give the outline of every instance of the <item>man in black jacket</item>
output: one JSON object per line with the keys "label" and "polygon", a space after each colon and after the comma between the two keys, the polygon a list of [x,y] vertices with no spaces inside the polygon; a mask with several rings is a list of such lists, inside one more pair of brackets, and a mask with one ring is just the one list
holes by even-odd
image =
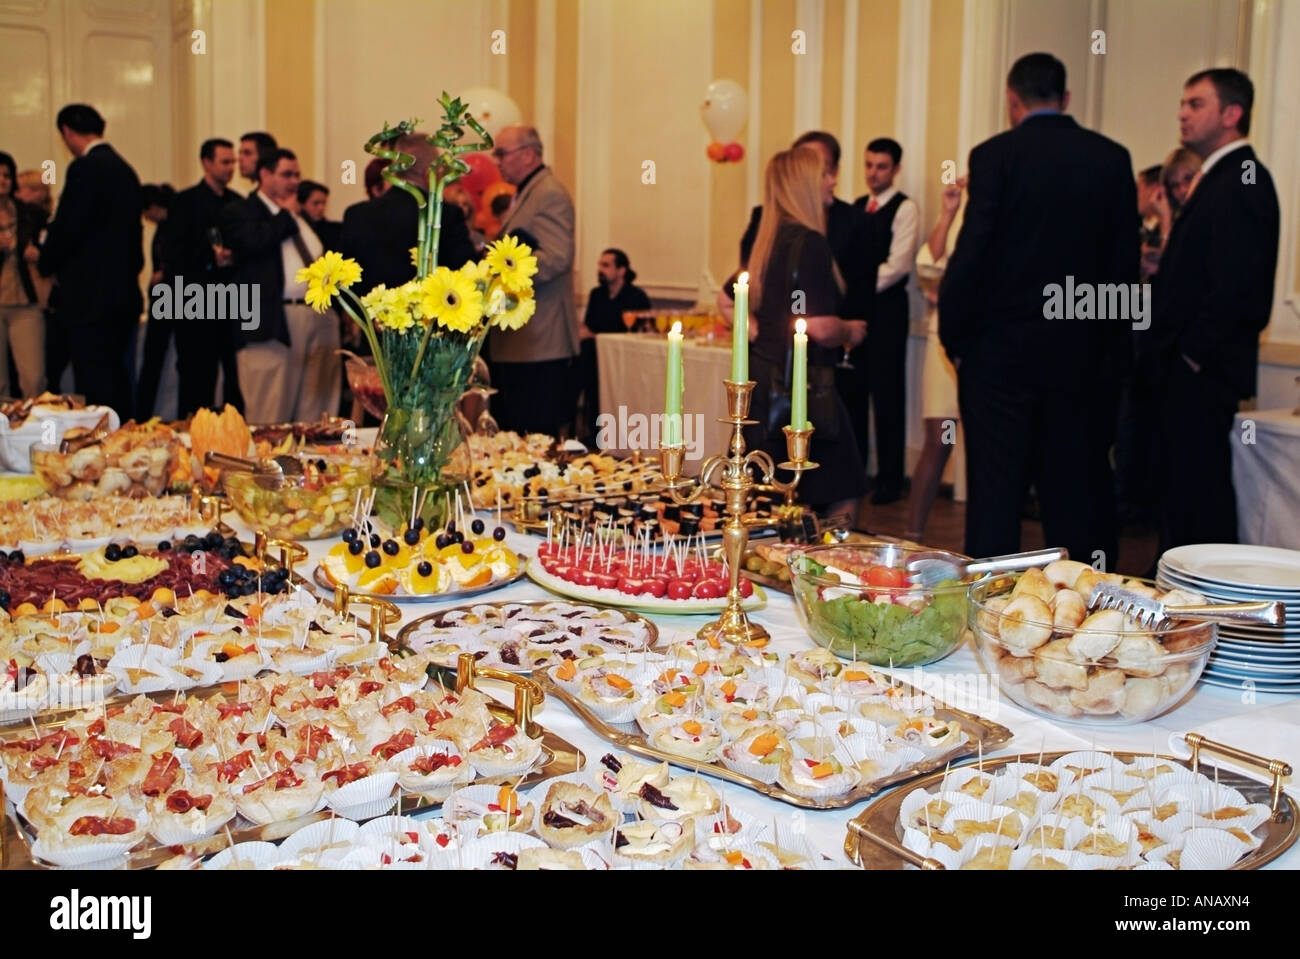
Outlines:
{"label": "man in black jacket", "polygon": [[102,137],[106,124],[96,110],[86,104],[71,104],[60,110],[56,122],[63,140],[76,159],[68,167],[58,209],[42,245],[38,268],[43,275],[56,277],[54,322],[49,337],[67,343],[77,388],[88,403],[110,405],[126,418],[133,409],[127,357],[143,306],[138,277],[144,266],[139,202],[140,183],[134,170]]}
{"label": "man in black jacket", "polygon": [[[1050,54],[1036,53],[1020,58],[1009,72],[1007,98],[1012,129],[976,146],[969,157],[969,198],[965,219],[939,293],[940,341],[958,369],[959,400],[967,453],[966,551],[978,557],[1019,550],[1022,501],[1030,481],[1036,484],[1047,543],[1067,547],[1074,558],[1114,569],[1117,547],[1109,450],[1114,434],[1116,382],[1125,351],[1124,335],[1142,303],[1129,302],[1137,277],[1139,254],[1135,224],[1136,188],[1128,152],[1115,142],[1082,128],[1062,111],[1069,105],[1064,65]],[[1090,308],[1075,310],[1073,295],[1088,290]],[[1071,297],[1069,309],[1057,310],[1062,289]]]}
{"label": "man in black jacket", "polygon": [[[186,283],[225,284],[233,281],[233,255],[226,245],[219,226],[222,211],[243,198],[228,186],[234,174],[236,159],[232,142],[214,137],[203,142],[199,153],[204,177],[196,184],[178,193],[170,207],[166,262]],[[223,401],[244,412],[244,401],[240,392],[232,326],[214,317],[179,321],[176,325],[179,417],[186,418],[202,407],[213,406],[219,365],[223,375]]]}
{"label": "man in black jacket", "polygon": [[[339,240],[340,253],[355,260],[362,267],[362,279],[353,291],[361,296],[380,283],[391,289],[415,278],[416,270],[410,250],[418,244],[418,207],[414,198],[404,190],[391,188],[377,197],[353,204],[345,210]],[[444,203],[437,263],[454,270],[477,258],[462,209],[454,203]],[[416,132],[397,141],[393,148],[415,157],[415,163],[403,174],[406,181],[427,188],[428,165],[436,156],[424,133]]]}
{"label": "man in black jacket", "polygon": [[221,210],[221,233],[235,256],[235,278],[242,291],[257,288],[258,316],[255,323],[234,321],[240,382],[247,408],[246,420],[255,425],[295,420],[312,421],[338,410],[341,375],[336,353],[340,342],[335,314],[317,315],[305,302],[306,284],[296,281],[297,270],[314,262],[324,252],[321,241],[297,212],[297,189],[301,174],[293,152],[281,148],[263,156],[258,162],[259,190],[253,195]]}
{"label": "man in black jacket", "polygon": [[1152,328],[1139,345],[1153,372],[1150,407],[1161,438],[1161,551],[1187,543],[1237,541],[1235,496],[1232,483],[1230,438],[1239,400],[1255,395],[1259,335],[1270,319],[1279,246],[1279,201],[1270,175],[1248,143],[1254,86],[1243,72],[1226,68],[1198,72],[1185,83],[1179,114],[1181,143],[1202,158],[1202,165],[1168,240],[1155,280]]}

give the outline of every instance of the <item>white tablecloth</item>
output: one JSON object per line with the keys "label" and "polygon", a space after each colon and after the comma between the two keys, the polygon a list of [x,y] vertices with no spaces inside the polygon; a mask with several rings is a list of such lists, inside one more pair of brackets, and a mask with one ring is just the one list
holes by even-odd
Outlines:
{"label": "white tablecloth", "polygon": [[1300,549],[1300,417],[1291,410],[1246,411],[1237,415],[1232,440],[1233,478],[1236,495],[1239,539],[1243,543]]}
{"label": "white tablecloth", "polygon": [[[599,375],[601,413],[613,416],[613,430],[598,436],[598,446],[626,454],[638,444],[641,450],[657,449],[659,437],[644,426],[644,443],[631,430],[652,415],[664,412],[667,337],[642,334],[601,334],[596,337]],[[687,444],[687,471],[694,475],[705,457],[725,453],[730,439],[729,427],[717,421],[726,415],[724,380],[730,375],[730,344],[688,340],[683,345],[684,389],[684,439]]]}
{"label": "white tablecloth", "polygon": [[[1034,716],[997,697],[966,708],[1011,728],[1016,738],[989,756],[1080,748],[1095,748],[1170,753],[1172,735],[1188,731],[1227,731],[1232,745],[1288,759],[1300,770],[1295,731],[1300,725],[1300,697],[1245,693],[1201,685],[1176,710],[1147,723],[1118,729],[1052,723]],[[766,823],[779,822],[804,830],[810,841],[827,858],[826,867],[849,868],[843,850],[847,822],[865,808],[865,804],[834,811],[801,810],[734,785],[725,785],[726,800]],[[793,652],[812,645],[799,623],[792,597],[769,591],[767,606],[750,615],[771,631],[774,648]],[[541,723],[577,746],[591,764],[612,747],[559,702],[548,702],[536,716]],[[941,662],[925,668],[928,690],[936,676],[947,679],[963,690],[976,690],[975,680],[984,676],[973,649],[965,645]],[[710,619],[698,616],[653,616],[664,640],[691,635]],[[483,601],[531,601],[551,595],[527,579],[484,596]],[[454,600],[446,604],[403,603],[404,623],[445,605],[456,605]],[[541,539],[509,533],[507,541],[514,549],[534,553]],[[307,543],[312,557],[303,572],[308,575],[334,541]],[[1267,868],[1300,868],[1300,847],[1294,847]],[[916,682],[913,670],[896,670],[899,679]],[[230,518],[231,524],[243,530],[237,517]]]}

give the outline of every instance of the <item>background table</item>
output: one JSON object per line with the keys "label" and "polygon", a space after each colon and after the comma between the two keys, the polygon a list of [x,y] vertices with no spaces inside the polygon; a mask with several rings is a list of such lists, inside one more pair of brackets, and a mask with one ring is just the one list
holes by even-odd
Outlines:
{"label": "background table", "polygon": [[[1037,754],[1040,750],[1105,749],[1170,753],[1172,736],[1192,730],[1222,736],[1231,744],[1287,761],[1300,770],[1300,743],[1293,731],[1300,726],[1300,697],[1270,695],[1199,685],[1179,708],[1149,722],[1128,727],[1094,727],[1050,722],[1025,712],[997,695],[995,685],[983,672],[969,644],[924,670],[898,669],[893,672],[900,679],[931,689],[941,681],[965,695],[990,690],[990,694],[962,707],[1007,726],[1016,734],[1012,742],[988,755]],[[778,822],[803,832],[826,859],[825,868],[851,868],[843,849],[848,821],[866,808],[866,802],[846,809],[823,811],[803,810],[719,780],[712,781],[730,803],[767,824]],[[811,646],[790,596],[769,591],[766,606],[750,615],[771,632],[773,648],[793,653]],[[537,714],[538,721],[578,747],[586,757],[586,768],[614,749],[561,703],[549,700]],[[530,601],[554,597],[530,581],[524,580],[474,599],[469,602]],[[665,643],[694,634],[710,617],[653,615]],[[402,603],[404,623],[438,609],[466,602],[452,598],[446,604]],[[311,558],[301,569],[307,576],[334,543],[333,539],[307,543]],[[506,543],[518,551],[534,554],[541,538],[509,532]],[[1300,845],[1264,868],[1300,868]],[[510,703],[508,689],[493,690],[489,685],[484,688]],[[227,520],[243,533],[248,529],[233,515]],[[490,524],[495,520],[488,511],[479,514]]]}
{"label": "background table", "polygon": [[1300,549],[1300,417],[1291,410],[1246,411],[1238,414],[1232,439],[1233,479],[1236,493],[1239,540],[1243,543]]}
{"label": "background table", "polygon": [[[668,340],[663,335],[614,333],[596,336],[601,413],[614,416],[610,452],[631,453],[628,430],[641,420],[632,417],[649,417],[663,412]],[[684,387],[683,406],[684,418],[683,431],[687,446],[686,470],[695,475],[703,459],[716,453],[725,453],[730,439],[729,427],[716,421],[727,413],[723,382],[730,374],[730,344],[687,339],[683,344]],[[658,434],[650,435],[648,424],[644,429],[646,440],[641,449],[657,449]],[[598,433],[598,444],[606,444],[605,436]]]}

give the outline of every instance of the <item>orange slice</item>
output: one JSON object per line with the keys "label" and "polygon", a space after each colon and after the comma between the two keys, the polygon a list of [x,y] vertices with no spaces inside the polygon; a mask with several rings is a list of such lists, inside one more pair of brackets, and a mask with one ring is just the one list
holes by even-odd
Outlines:
{"label": "orange slice", "polygon": [[828,762],[823,762],[811,767],[811,775],[816,779],[820,779],[828,777],[834,774],[834,768],[832,764]]}
{"label": "orange slice", "polygon": [[624,691],[632,688],[632,683],[623,677],[616,674],[611,674],[604,677],[611,687]]}
{"label": "orange slice", "polygon": [[702,725],[694,720],[687,720],[682,723],[682,730],[692,736],[698,735],[702,730]]}
{"label": "orange slice", "polygon": [[769,733],[764,733],[755,737],[748,748],[748,752],[756,756],[763,757],[769,755],[779,744],[779,739],[775,734]]}
{"label": "orange slice", "polygon": [[842,679],[847,682],[852,682],[865,681],[870,679],[869,674],[859,670],[850,670],[845,671]]}
{"label": "orange slice", "polygon": [[398,586],[398,580],[396,574],[391,570],[382,566],[372,569],[368,569],[362,573],[358,581],[359,588],[382,595],[387,595],[395,592]]}
{"label": "orange slice", "polygon": [[679,692],[669,692],[662,697],[666,703],[675,708],[680,708],[684,707],[686,703],[686,699],[685,695]]}
{"label": "orange slice", "polygon": [[693,668],[694,675],[699,676],[705,675],[710,670],[710,664],[702,661],[696,663]]}
{"label": "orange slice", "polygon": [[569,680],[574,678],[576,674],[576,665],[574,661],[565,659],[557,668],[555,672],[556,677],[563,680]]}
{"label": "orange slice", "polygon": [[508,786],[502,786],[498,794],[497,803],[507,815],[514,815],[519,809],[518,796],[514,789]]}
{"label": "orange slice", "polygon": [[724,696],[730,697],[735,695],[737,689],[737,685],[734,680],[729,679],[722,684],[721,683],[720,689]]}

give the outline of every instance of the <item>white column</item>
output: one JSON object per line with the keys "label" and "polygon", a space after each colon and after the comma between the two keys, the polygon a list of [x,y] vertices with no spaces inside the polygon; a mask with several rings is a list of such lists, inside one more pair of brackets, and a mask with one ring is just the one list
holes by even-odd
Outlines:
{"label": "white column", "polygon": [[[574,278],[576,290],[587,290],[595,284],[591,265],[597,258],[595,251],[611,243],[610,214],[612,202],[609,121],[613,108],[611,83],[605,82],[579,82],[577,94],[575,183],[573,187],[577,220],[576,225]],[[612,56],[615,10],[604,0],[580,0],[578,19],[578,77],[611,77],[615,68]]]}
{"label": "white column", "polygon": [[823,53],[831,39],[825,36],[825,15],[824,0],[796,0],[795,29],[804,31],[806,42],[806,52],[795,57],[794,102],[794,131],[797,136],[809,130],[821,128]]}
{"label": "white column", "polygon": [[747,151],[749,161],[746,172],[746,208],[750,209],[761,202],[761,177],[766,159],[759,154],[760,146],[762,103],[762,60],[763,0],[751,0],[750,19],[749,53],[747,87],[749,115],[745,136],[748,147]]}
{"label": "white column", "polygon": [[534,117],[524,119],[524,123],[530,123],[537,129],[545,148],[553,148],[555,105],[555,59],[557,11],[555,0],[537,0],[534,94]]}

